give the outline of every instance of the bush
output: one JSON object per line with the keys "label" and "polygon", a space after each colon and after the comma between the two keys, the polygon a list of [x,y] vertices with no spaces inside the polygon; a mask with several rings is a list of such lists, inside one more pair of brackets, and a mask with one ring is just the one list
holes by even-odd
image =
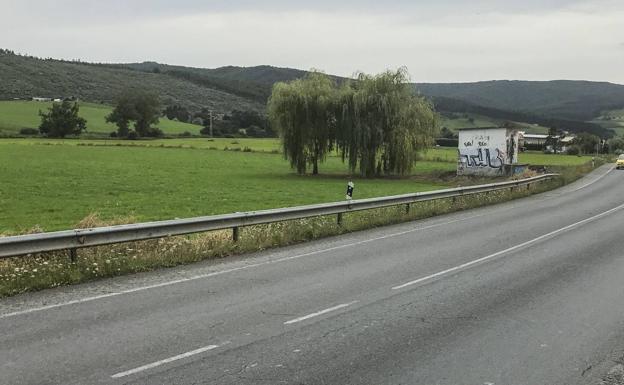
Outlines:
{"label": "bush", "polygon": [[23,128],[19,130],[19,134],[21,135],[34,136],[38,136],[40,132],[39,131],[38,129],[32,128]]}
{"label": "bush", "polygon": [[112,138],[117,138],[118,136],[117,132],[115,131],[112,132],[108,135]]}
{"label": "bush", "polygon": [[139,137],[136,131],[132,130],[128,132],[127,139],[131,140],[135,140]]}
{"label": "bush", "polygon": [[181,137],[191,137],[192,135],[189,131],[185,131],[181,133],[178,135]]}
{"label": "bush", "polygon": [[568,148],[566,152],[569,155],[580,155],[580,148],[577,146],[572,146]]}

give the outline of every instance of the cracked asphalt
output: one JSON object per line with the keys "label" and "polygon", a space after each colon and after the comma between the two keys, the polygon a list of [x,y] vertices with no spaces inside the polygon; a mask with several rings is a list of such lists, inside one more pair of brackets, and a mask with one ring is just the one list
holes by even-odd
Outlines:
{"label": "cracked asphalt", "polygon": [[13,384],[441,384],[620,384],[624,329],[624,173],[603,167],[581,180],[562,189],[503,204],[335,237],[262,253],[28,294],[0,300],[0,383]]}

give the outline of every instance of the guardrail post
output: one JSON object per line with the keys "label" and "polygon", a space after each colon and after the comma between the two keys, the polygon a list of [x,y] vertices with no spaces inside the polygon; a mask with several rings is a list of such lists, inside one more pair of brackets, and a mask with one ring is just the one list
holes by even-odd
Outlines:
{"label": "guardrail post", "polygon": [[233,227],[233,229],[232,238],[234,242],[238,242],[239,238],[239,227]]}
{"label": "guardrail post", "polygon": [[527,191],[530,191],[531,185],[530,183],[527,183]]}
{"label": "guardrail post", "polygon": [[69,254],[71,262],[72,263],[76,263],[77,259],[77,249],[75,248],[71,248],[73,249],[69,249]]}
{"label": "guardrail post", "polygon": [[409,214],[410,210],[410,205],[408,202],[405,206],[405,214]]}
{"label": "guardrail post", "polygon": [[337,224],[338,226],[342,226],[342,213],[338,213],[337,216]]}

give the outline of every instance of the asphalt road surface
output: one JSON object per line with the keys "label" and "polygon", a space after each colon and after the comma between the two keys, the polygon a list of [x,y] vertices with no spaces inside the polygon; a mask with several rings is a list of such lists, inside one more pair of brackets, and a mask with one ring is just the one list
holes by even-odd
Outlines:
{"label": "asphalt road surface", "polygon": [[624,347],[624,171],[610,170],[610,165],[565,188],[499,205],[381,228],[241,257],[57,289],[0,300],[0,384],[366,384],[596,384],[614,366]]}

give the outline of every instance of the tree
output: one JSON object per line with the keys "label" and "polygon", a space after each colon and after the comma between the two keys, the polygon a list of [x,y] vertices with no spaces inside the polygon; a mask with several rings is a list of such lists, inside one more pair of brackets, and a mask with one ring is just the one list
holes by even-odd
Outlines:
{"label": "tree", "polygon": [[305,173],[308,166],[312,166],[314,174],[318,173],[318,165],[334,147],[340,150],[343,162],[347,160],[351,173],[359,169],[361,175],[369,177],[384,174],[408,174],[415,163],[419,152],[432,144],[437,133],[437,116],[431,104],[423,98],[415,95],[411,86],[405,68],[394,72],[388,71],[376,76],[360,74],[357,81],[345,82],[338,88],[328,76],[314,71],[305,78],[286,83],[276,83],[268,104],[269,120],[281,137],[285,156],[299,173]]}
{"label": "tree", "polygon": [[574,144],[580,148],[581,152],[585,154],[589,154],[594,153],[598,151],[598,146],[600,143],[600,139],[598,136],[586,133],[579,133],[574,140]]}
{"label": "tree", "polygon": [[163,135],[161,131],[151,125],[159,123],[160,109],[160,102],[158,96],[151,92],[131,90],[126,90],[116,98],[114,110],[106,117],[106,121],[118,125],[118,137],[128,137],[130,134],[129,123],[134,122],[135,135],[142,137],[154,137]]}
{"label": "tree", "polygon": [[550,146],[553,148],[554,154],[558,154],[557,153],[560,148],[560,140],[563,135],[563,134],[558,128],[554,127],[550,127],[549,129],[548,136],[545,143],[546,146]]}
{"label": "tree", "polygon": [[172,120],[176,119],[181,122],[189,122],[191,115],[187,108],[178,104],[169,106],[164,110],[164,114],[168,119]]}
{"label": "tree", "polygon": [[608,144],[609,152],[617,154],[624,153],[624,138],[620,137],[615,137],[608,140]]}
{"label": "tree", "polygon": [[339,92],[337,117],[338,147],[341,151],[343,159],[347,159],[352,173],[358,168],[361,175],[369,177],[384,174],[397,174],[404,175],[410,172],[417,158],[418,152],[432,145],[437,131],[437,116],[431,104],[423,98],[416,96],[408,82],[407,71],[403,68],[394,72],[388,71],[376,76],[359,74],[357,82],[345,84]]}
{"label": "tree", "polygon": [[320,162],[324,161],[327,155],[332,150],[334,139],[334,124],[333,111],[335,88],[333,81],[325,74],[313,71],[304,78],[287,83],[277,83],[268,102],[268,115],[272,125],[279,134],[281,139],[285,157],[290,161],[292,167],[297,169],[298,173],[302,174],[306,172],[308,165],[312,166],[312,171],[314,175],[318,174]]}
{"label": "tree", "polygon": [[60,103],[55,103],[49,108],[47,113],[39,112],[41,119],[41,123],[39,127],[39,131],[46,136],[51,137],[63,138],[68,135],[79,135],[82,131],[86,130],[86,120],[78,115],[79,113],[79,107],[77,103],[72,103],[68,101],[64,101]]}

